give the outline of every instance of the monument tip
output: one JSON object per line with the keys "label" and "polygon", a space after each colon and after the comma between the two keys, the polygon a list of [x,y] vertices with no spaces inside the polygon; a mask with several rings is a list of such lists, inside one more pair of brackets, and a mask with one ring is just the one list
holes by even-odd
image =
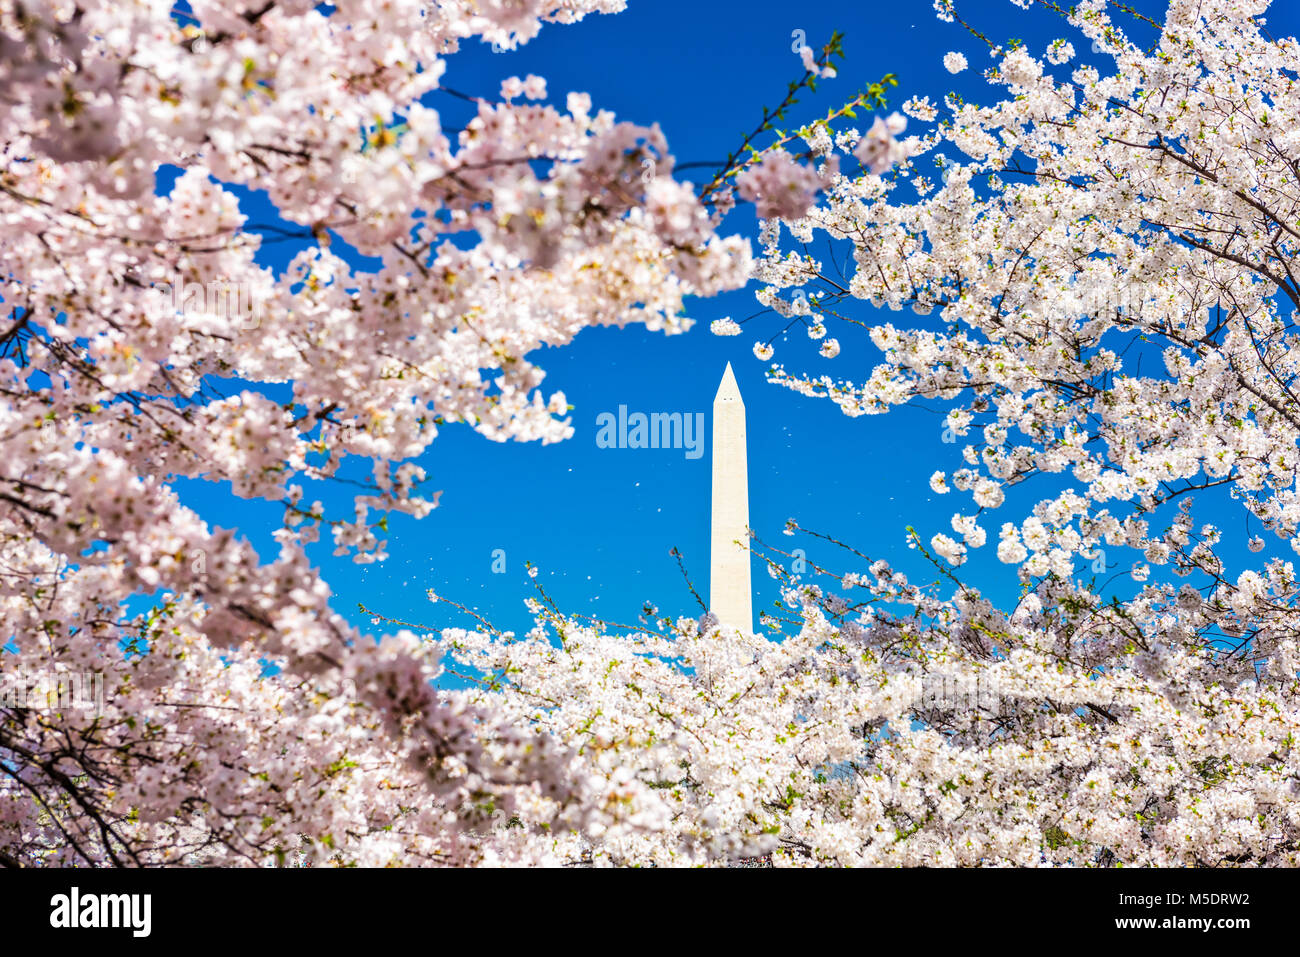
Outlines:
{"label": "monument tip", "polygon": [[730,362],[728,362],[725,369],[717,392],[715,396],[715,402],[726,399],[741,401],[741,394]]}

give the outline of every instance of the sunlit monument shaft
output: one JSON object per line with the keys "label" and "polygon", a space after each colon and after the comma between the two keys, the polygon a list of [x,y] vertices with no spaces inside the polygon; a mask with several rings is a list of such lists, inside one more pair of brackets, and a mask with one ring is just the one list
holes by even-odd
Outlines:
{"label": "sunlit monument shaft", "polygon": [[713,403],[712,498],[710,608],[721,624],[752,633],[752,598],[749,550],[741,544],[748,541],[748,507],[746,417],[744,404],[730,364],[728,363]]}

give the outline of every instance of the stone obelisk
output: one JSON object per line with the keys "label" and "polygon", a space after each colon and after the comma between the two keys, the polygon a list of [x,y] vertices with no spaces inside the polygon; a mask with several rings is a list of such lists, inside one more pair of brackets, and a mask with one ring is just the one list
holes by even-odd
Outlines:
{"label": "stone obelisk", "polygon": [[741,543],[748,543],[748,503],[746,421],[745,409],[732,368],[728,362],[713,403],[712,488],[710,608],[722,625],[737,628],[746,633],[753,632],[750,552]]}

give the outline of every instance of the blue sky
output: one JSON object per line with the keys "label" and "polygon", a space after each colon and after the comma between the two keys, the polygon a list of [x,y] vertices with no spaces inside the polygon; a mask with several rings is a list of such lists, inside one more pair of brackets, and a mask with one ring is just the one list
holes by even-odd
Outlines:
{"label": "blue sky", "polygon": [[[436,625],[463,624],[448,606],[428,603],[427,588],[479,609],[503,628],[526,629],[527,559],[540,566],[539,580],[563,609],[632,622],[646,600],[668,613],[699,614],[669,551],[678,546],[700,593],[708,595],[709,455],[689,460],[683,450],[601,449],[596,444],[598,414],[618,411],[708,413],[723,367],[732,361],[748,411],[751,523],[758,536],[841,570],[862,570],[825,543],[780,534],[787,518],[836,536],[927,581],[934,574],[907,546],[905,528],[913,523],[926,541],[936,532],[948,532],[952,512],[973,510],[967,495],[933,496],[929,474],[961,467],[960,444],[943,444],[940,411],[917,407],[853,420],[825,400],[807,399],[763,381],[766,368],[750,348],[780,330],[776,316],[756,318],[739,338],[717,338],[708,333],[709,320],[729,315],[739,319],[757,310],[752,287],[717,299],[695,301],[688,310],[699,324],[687,335],[668,337],[638,329],[584,331],[572,346],[535,355],[549,375],[544,390],[563,389],[573,407],[574,438],[556,445],[490,442],[463,426],[446,427],[420,462],[442,494],[440,507],[422,521],[391,515],[387,562],[363,566],[332,556],[326,542],[310,553],[336,594],[335,607],[368,632],[375,632],[357,602],[390,616]],[[451,57],[444,83],[465,92],[493,95],[504,76],[537,73],[547,78],[552,101],[562,105],[567,91],[587,91],[596,106],[638,123],[659,122],[679,163],[722,160],[801,71],[790,36],[800,29],[817,48],[837,29],[845,34],[846,61],[838,79],[825,82],[797,119],[810,118],[890,71],[900,78],[890,107],[915,94],[940,102],[949,89],[986,101],[993,94],[978,76],[990,60],[961,26],[936,21],[929,0],[902,0],[892,3],[632,0],[628,12],[546,29],[520,51],[494,55],[485,44]],[[217,526],[238,526],[267,560],[276,554],[270,536],[282,513],[274,503],[237,501],[221,486],[189,480],[178,485],[184,500]],[[800,328],[776,343],[776,360],[794,371],[811,370],[861,382],[880,357],[860,328],[831,322],[830,333],[844,344],[840,358],[823,360]],[[1069,30],[1050,14],[1025,13],[1005,0],[965,0],[958,9],[995,39],[1024,38],[1035,53]],[[1033,484],[1012,494],[989,524],[990,541],[962,573],[1004,602],[1018,593],[1014,572],[992,556],[1000,522],[1021,519],[1048,488]],[[347,486],[319,490],[308,484],[306,499],[323,498],[336,515],[349,515]],[[755,561],[755,613],[777,599],[776,586]],[[966,52],[973,68],[955,78],[942,69],[941,56],[954,48]],[[758,233],[752,207],[742,207],[726,222],[726,232]],[[266,246],[261,261],[281,266],[298,248],[291,242]],[[437,94],[429,99],[456,126],[464,105]],[[1296,14],[1274,10],[1273,32],[1294,34]],[[247,206],[255,223],[268,207],[253,194]],[[1126,568],[1137,556],[1115,552],[1109,560]],[[863,302],[850,314],[869,321],[875,312]],[[493,573],[496,550],[504,550],[505,572]]]}

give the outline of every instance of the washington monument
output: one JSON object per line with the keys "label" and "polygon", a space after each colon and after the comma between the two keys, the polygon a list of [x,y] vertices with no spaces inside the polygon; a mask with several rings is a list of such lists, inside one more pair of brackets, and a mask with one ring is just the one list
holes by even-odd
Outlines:
{"label": "washington monument", "polygon": [[750,557],[748,549],[748,502],[746,424],[745,409],[732,368],[728,362],[713,404],[711,567],[710,578],[710,608],[722,625],[736,628],[746,633],[753,632]]}

